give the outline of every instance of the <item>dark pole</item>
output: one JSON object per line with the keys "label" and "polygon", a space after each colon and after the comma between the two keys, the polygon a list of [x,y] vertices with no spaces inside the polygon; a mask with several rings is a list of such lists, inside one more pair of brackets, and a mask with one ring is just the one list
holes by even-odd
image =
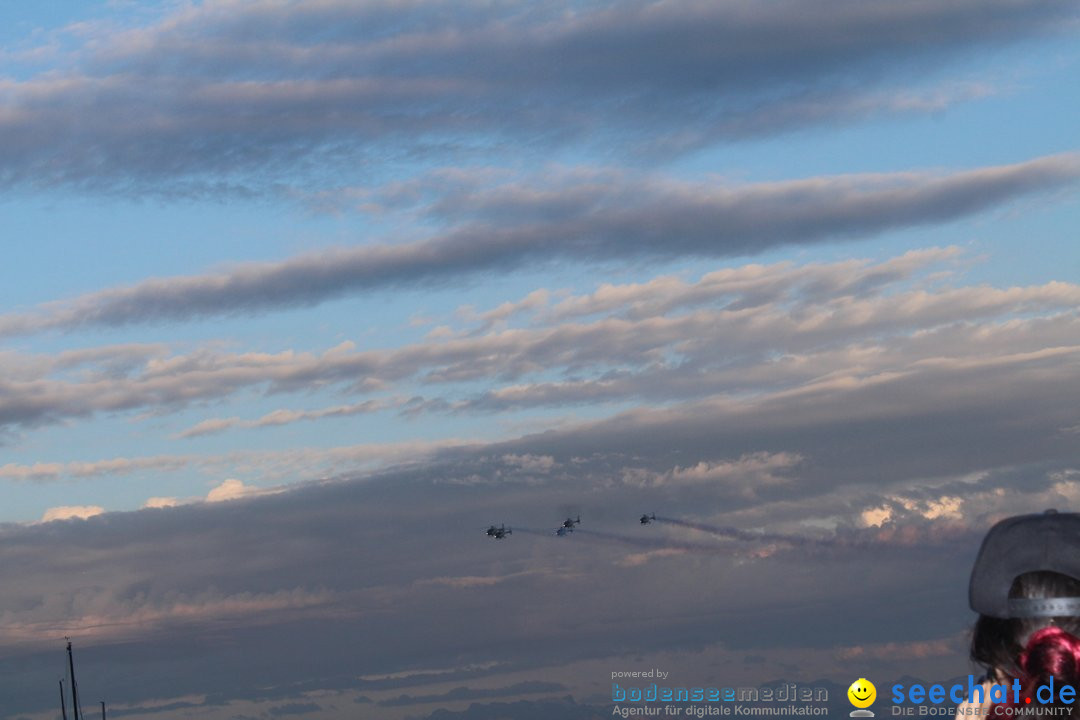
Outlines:
{"label": "dark pole", "polygon": [[61,678],[59,681],[59,686],[61,705],[62,716],[63,720],[67,720],[66,707],[64,694],[63,689],[63,681]]}
{"label": "dark pole", "polygon": [[102,720],[106,720],[106,711],[105,702],[101,701]]}
{"label": "dark pole", "polygon": [[72,643],[68,639],[67,646],[67,650],[69,662],[69,666],[71,681],[71,687],[73,703],[73,720],[79,720],[79,707],[77,695],[77,686],[75,678],[74,666],[73,662]]}

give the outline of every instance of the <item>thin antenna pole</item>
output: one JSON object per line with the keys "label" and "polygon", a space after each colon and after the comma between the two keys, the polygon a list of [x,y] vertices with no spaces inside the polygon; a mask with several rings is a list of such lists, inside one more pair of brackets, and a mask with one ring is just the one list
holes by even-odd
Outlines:
{"label": "thin antenna pole", "polygon": [[72,644],[70,639],[67,639],[67,650],[69,662],[69,667],[71,682],[71,686],[73,705],[73,720],[80,720],[79,707],[73,659]]}
{"label": "thin antenna pole", "polygon": [[62,677],[59,681],[59,688],[61,704],[62,718],[63,720],[67,720],[66,706],[65,701],[63,686],[63,680]]}
{"label": "thin antenna pole", "polygon": [[101,703],[102,720],[106,720],[106,709],[105,702],[101,700],[100,705]]}

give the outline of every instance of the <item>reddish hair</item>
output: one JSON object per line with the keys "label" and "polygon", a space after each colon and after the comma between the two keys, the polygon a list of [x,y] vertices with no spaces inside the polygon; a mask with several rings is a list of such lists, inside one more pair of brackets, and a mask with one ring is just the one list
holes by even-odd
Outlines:
{"label": "reddish hair", "polygon": [[[1058,701],[1058,693],[1062,685],[1070,685],[1080,691],[1080,638],[1056,626],[1048,626],[1031,634],[1025,647],[1018,657],[1021,687],[1019,706],[1029,706],[1037,703],[1041,705],[1070,708],[1070,715],[1073,704],[1063,705]],[[1049,684],[1052,679],[1054,683],[1055,692],[1049,703],[1041,703],[1036,695],[1039,687]],[[1007,702],[994,705],[993,711],[997,716],[1011,714],[1006,708],[1016,705],[1011,699]]]}

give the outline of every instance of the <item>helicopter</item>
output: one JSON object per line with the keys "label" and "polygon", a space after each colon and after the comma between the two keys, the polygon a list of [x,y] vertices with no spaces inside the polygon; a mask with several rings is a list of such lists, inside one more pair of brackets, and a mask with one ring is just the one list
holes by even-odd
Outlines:
{"label": "helicopter", "polygon": [[512,529],[509,529],[502,525],[498,527],[491,525],[486,531],[486,535],[497,540],[503,539],[508,535],[512,534]]}
{"label": "helicopter", "polygon": [[640,517],[639,522],[644,525],[647,524],[656,519],[655,513],[650,515],[648,514],[644,514]]}
{"label": "helicopter", "polygon": [[568,517],[554,533],[558,536],[564,536],[568,533],[573,532],[575,525],[580,524],[580,515],[576,519]]}

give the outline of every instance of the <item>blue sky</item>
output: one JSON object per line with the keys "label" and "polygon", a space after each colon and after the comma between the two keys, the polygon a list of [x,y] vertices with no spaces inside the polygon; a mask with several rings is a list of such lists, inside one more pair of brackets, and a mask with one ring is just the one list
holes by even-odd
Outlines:
{"label": "blue sky", "polygon": [[[58,639],[71,634],[94,662],[88,677],[130,714],[160,717],[333,717],[367,698],[384,718],[423,717],[441,709],[480,719],[487,701],[572,701],[575,712],[602,705],[605,669],[631,658],[666,663],[687,682],[715,683],[710,666],[754,684],[793,674],[791,657],[840,683],[862,659],[883,676],[963,670],[963,576],[979,536],[995,517],[1079,500],[1080,217],[1077,7],[1061,0],[537,3],[219,2],[6,4],[0,11],[0,206],[7,273],[0,287],[0,565],[24,579],[0,593],[0,631],[5,689],[52,683]],[[895,607],[902,636],[885,633],[874,607],[915,581],[931,589]],[[629,600],[620,589],[647,576],[700,589],[675,601],[654,587]],[[861,606],[833,595],[848,564],[868,570]],[[50,716],[30,690],[13,691],[8,718]],[[560,544],[543,534],[569,513],[583,514],[585,532]],[[326,650],[340,635],[375,644],[395,637],[395,652]],[[833,605],[804,639],[782,636],[822,603]],[[477,532],[494,521],[521,529],[496,545]],[[243,675],[243,651],[260,637],[260,672]],[[759,608],[726,589],[732,576],[765,600]],[[147,660],[161,642],[184,646],[169,662]],[[732,540],[730,528],[789,539]],[[646,509],[672,522],[633,527]],[[70,587],[56,578],[73,565],[82,578]]]}

